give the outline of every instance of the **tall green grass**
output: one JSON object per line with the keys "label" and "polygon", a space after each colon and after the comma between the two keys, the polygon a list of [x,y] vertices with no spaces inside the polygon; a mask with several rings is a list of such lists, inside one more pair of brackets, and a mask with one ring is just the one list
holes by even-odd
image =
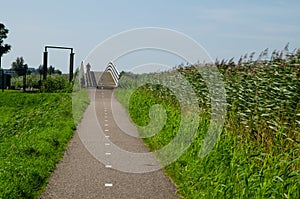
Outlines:
{"label": "tall green grass", "polygon": [[[0,198],[34,198],[38,197],[45,187],[48,179],[51,173],[55,168],[67,146],[67,144],[73,135],[75,129],[75,125],[72,114],[72,95],[65,93],[57,93],[53,94],[47,93],[21,93],[5,92],[0,94],[0,188]],[[82,97],[77,103],[82,105],[77,114],[82,115],[84,108],[88,103],[88,98]],[[79,92],[87,92],[83,90]],[[81,95],[87,96],[85,93]],[[77,122],[81,118],[77,118]]]}
{"label": "tall green grass", "polygon": [[[299,54],[284,59],[278,58],[267,61],[251,61],[236,65],[231,62],[219,64],[217,66],[222,76],[226,91],[227,114],[223,130],[213,150],[206,156],[201,159],[198,155],[202,141],[209,127],[210,113],[210,95],[203,79],[198,70],[201,66],[181,66],[176,69],[192,84],[197,95],[199,105],[202,110],[200,115],[199,128],[194,140],[187,151],[179,159],[163,169],[174,181],[178,187],[178,193],[185,198],[300,198],[300,135],[300,75]],[[138,125],[144,126],[150,123],[149,108],[153,105],[159,103],[165,107],[168,118],[166,124],[161,131],[151,138],[143,139],[153,152],[165,145],[177,134],[180,117],[179,103],[162,87],[150,85],[141,87],[133,92],[131,96],[127,95],[135,83],[137,78],[151,78],[151,75],[139,75],[129,74],[122,77],[120,84],[123,88],[116,90],[116,96],[126,107],[133,121]],[[172,70],[159,75],[168,75]],[[124,104],[129,100],[129,105]]]}

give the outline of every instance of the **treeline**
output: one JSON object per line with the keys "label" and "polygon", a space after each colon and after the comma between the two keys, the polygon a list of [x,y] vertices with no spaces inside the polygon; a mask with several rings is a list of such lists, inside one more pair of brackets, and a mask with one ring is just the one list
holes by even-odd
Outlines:
{"label": "treeline", "polygon": [[[15,75],[20,76],[28,75],[33,74],[38,74],[42,75],[43,71],[43,67],[41,64],[39,67],[35,68],[29,68],[27,64],[25,64],[23,57],[17,57],[17,59],[13,62],[12,62],[10,71],[11,69],[14,73],[15,71]],[[47,71],[48,75],[56,74],[58,75],[62,75],[62,72],[58,69],[57,69],[51,65],[47,68]]]}

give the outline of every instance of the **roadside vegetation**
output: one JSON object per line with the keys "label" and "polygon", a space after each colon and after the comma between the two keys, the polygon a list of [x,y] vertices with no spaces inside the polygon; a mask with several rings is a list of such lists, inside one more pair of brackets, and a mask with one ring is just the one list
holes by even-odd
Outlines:
{"label": "roadside vegetation", "polygon": [[[72,92],[73,83],[69,83],[69,76],[67,75],[57,75],[59,74],[52,75],[47,76],[47,80],[40,80],[42,79],[40,75],[35,74],[31,74],[26,76],[26,84],[25,82],[26,87],[26,91],[47,92],[47,93],[68,92]],[[23,88],[24,82],[24,78],[21,76],[16,76],[18,77],[13,77],[11,80],[11,88],[14,89],[18,89]]]}
{"label": "roadside vegetation", "polygon": [[173,70],[156,74],[146,74],[138,75],[130,73],[123,73],[120,82],[121,88],[115,91],[115,95],[128,111],[133,122],[140,126],[147,126],[150,121],[149,113],[150,107],[156,104],[160,104],[165,108],[167,116],[166,123],[160,132],[152,137],[143,139],[152,151],[157,150],[169,143],[177,133],[180,122],[180,104],[172,92],[160,85],[147,84],[133,91],[135,83],[138,78],[145,79],[150,79],[155,75],[166,76],[175,71],[183,75],[192,85],[197,96],[199,105],[201,109],[198,132],[188,150],[178,159],[163,170],[171,177],[178,187],[178,194],[186,198],[300,198],[300,80],[300,51],[287,52],[274,51],[269,59],[264,59],[267,55],[267,49],[259,55],[258,60],[253,60],[253,55],[242,57],[236,64],[232,59],[228,61],[215,61],[223,80],[226,91],[227,114],[223,130],[213,150],[206,157],[199,158],[199,152],[202,141],[208,129],[211,116],[210,94],[198,69],[202,67],[198,65],[179,66]]}
{"label": "roadside vegetation", "polygon": [[[60,160],[67,146],[68,142],[72,137],[76,128],[76,123],[79,122],[84,111],[89,102],[86,89],[78,89],[73,93],[77,96],[75,102],[73,102],[73,107],[77,107],[74,114],[76,118],[72,116],[72,94],[67,90],[54,87],[61,85],[68,85],[67,88],[71,86],[59,78],[48,77],[47,82],[51,82],[49,89],[57,88],[54,90],[45,90],[49,93],[31,93],[12,91],[6,91],[0,94],[1,103],[0,104],[0,198],[37,198],[44,189],[50,176],[56,165]],[[62,83],[56,82],[61,81]]]}
{"label": "roadside vegetation", "polygon": [[[61,71],[51,66],[48,69],[48,76],[47,80],[41,80],[42,68],[40,65],[37,69],[29,68],[22,57],[18,57],[12,64],[9,70],[3,69],[1,65],[1,57],[11,50],[11,46],[3,43],[9,31],[6,29],[4,24],[0,23],[0,63],[1,79],[10,78],[12,75],[11,85],[1,80],[1,89],[10,89],[0,93],[0,198],[37,198],[45,188],[52,171],[54,171],[56,165],[60,160],[66,148],[69,141],[72,137],[77,124],[80,120],[85,109],[89,103],[88,93],[86,89],[80,89],[76,78],[70,83],[67,75],[62,75]],[[10,74],[2,75],[4,71]],[[76,77],[79,71],[77,70],[74,76]]]}

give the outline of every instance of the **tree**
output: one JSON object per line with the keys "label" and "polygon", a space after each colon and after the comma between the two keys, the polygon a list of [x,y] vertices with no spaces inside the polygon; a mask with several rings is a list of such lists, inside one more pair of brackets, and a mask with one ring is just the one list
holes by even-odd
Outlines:
{"label": "tree", "polygon": [[62,75],[62,73],[59,69],[55,69],[54,72],[54,74]]}
{"label": "tree", "polygon": [[41,65],[40,64],[38,68],[36,68],[37,73],[41,75],[43,74],[43,66]]}
{"label": "tree", "polygon": [[[62,75],[62,73],[59,69],[55,69],[55,66],[54,68],[51,64],[49,68],[48,66],[47,73],[50,75],[55,74]],[[38,74],[43,74],[43,67],[41,64],[36,70]]]}
{"label": "tree", "polygon": [[27,64],[24,64],[24,60],[23,57],[17,57],[16,61],[13,62],[11,66],[12,66],[12,69],[16,72],[18,76],[21,76],[25,75],[28,68]]}
{"label": "tree", "polygon": [[55,66],[54,68],[51,64],[49,68],[48,66],[47,72],[49,75],[53,75],[56,74],[61,75],[62,73],[59,69],[55,69]]}
{"label": "tree", "polygon": [[25,91],[26,87],[26,75],[28,67],[28,65],[26,64],[24,64],[24,60],[23,57],[17,57],[16,62],[15,60],[12,64],[12,69],[16,72],[18,76],[23,76],[23,91]]}
{"label": "tree", "polygon": [[7,44],[6,43],[5,45],[3,40],[7,38],[7,35],[9,31],[10,30],[6,29],[4,24],[0,23],[0,70],[1,68],[1,57],[5,54],[9,52],[11,48],[11,46]]}
{"label": "tree", "polygon": [[50,75],[54,74],[55,70],[55,66],[54,68],[51,64],[47,71],[49,75]]}

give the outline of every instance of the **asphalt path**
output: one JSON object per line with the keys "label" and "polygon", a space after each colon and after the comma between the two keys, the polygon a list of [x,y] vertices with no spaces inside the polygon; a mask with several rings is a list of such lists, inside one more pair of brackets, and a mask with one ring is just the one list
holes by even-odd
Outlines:
{"label": "asphalt path", "polygon": [[42,198],[60,199],[65,198],[78,198],[82,199],[87,198],[154,198],[180,198],[175,195],[176,188],[169,178],[165,176],[159,164],[139,137],[134,127],[123,108],[115,98],[112,90],[90,90],[90,96],[91,102],[84,114],[83,118],[76,131],[61,161],[51,176],[45,192],[39,197]]}

